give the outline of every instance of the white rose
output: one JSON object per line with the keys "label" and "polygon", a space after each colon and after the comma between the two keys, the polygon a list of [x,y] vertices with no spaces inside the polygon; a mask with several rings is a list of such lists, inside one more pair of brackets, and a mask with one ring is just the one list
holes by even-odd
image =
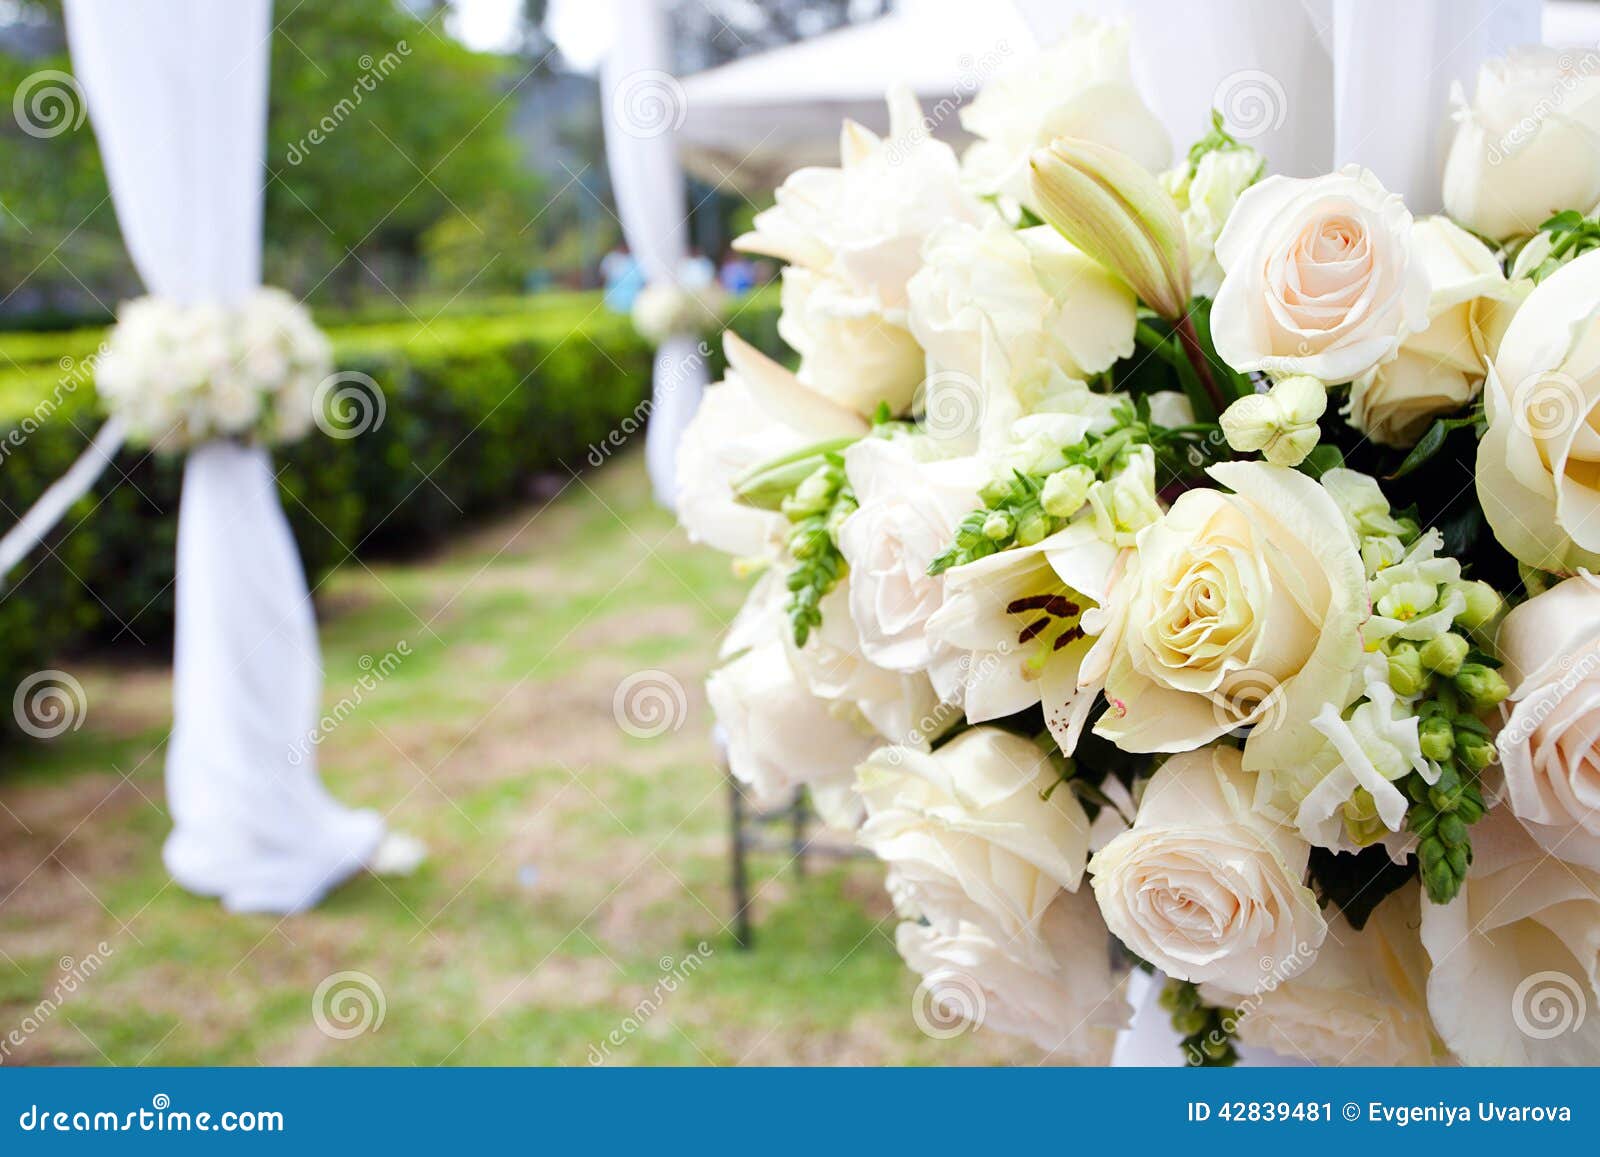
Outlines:
{"label": "white rose", "polygon": [[1253,809],[1254,778],[1242,770],[1237,749],[1216,747],[1174,756],[1162,766],[1148,784],[1133,827],[1110,842],[1089,863],[1094,891],[1108,927],[1129,949],[1172,977],[1215,984],[1233,993],[1260,991],[1269,978],[1287,979],[1310,965],[1328,930],[1314,896],[1303,883],[1311,847],[1295,833],[1262,817]]}
{"label": "white rose", "polygon": [[[782,632],[792,665],[812,694],[827,701],[839,701],[852,705],[881,736],[893,743],[922,747],[954,720],[954,709],[942,709],[928,677],[923,671],[899,672],[876,665],[865,656],[861,636],[853,616],[847,590],[842,584],[829,593],[818,606],[823,622],[812,631],[804,648],[795,646],[786,620]],[[781,605],[788,595],[782,582],[774,582],[771,589]]]}
{"label": "white rose", "polygon": [[985,196],[999,195],[1016,204],[1029,205],[1029,156],[1061,135],[1075,137],[1120,150],[1153,172],[1164,168],[1171,153],[1170,139],[1156,116],[1146,107],[1133,83],[1126,25],[1079,19],[1065,38],[1046,50],[1023,57],[988,80],[978,95],[960,112],[963,127],[979,139],[963,157],[963,173],[973,191]]}
{"label": "white rose", "polygon": [[780,335],[800,356],[798,379],[819,393],[864,416],[871,416],[883,402],[896,414],[906,413],[926,371],[923,351],[904,323],[904,311],[886,312],[876,297],[859,292],[843,279],[790,265],[782,273]]}
{"label": "white rose", "polygon": [[1556,860],[1540,849],[1505,808],[1495,808],[1472,831],[1474,862],[1460,893],[1449,905],[1422,903],[1421,936],[1433,964],[1426,991],[1434,1025],[1443,1041],[1464,1063],[1476,1065],[1600,1065],[1600,902],[1600,873]]}
{"label": "white rose", "polygon": [[1499,240],[1531,233],[1552,214],[1569,208],[1588,213],[1600,198],[1600,80],[1583,64],[1589,56],[1547,48],[1517,50],[1505,58],[1487,61],[1480,70],[1473,99],[1469,106],[1458,88],[1455,94],[1457,126],[1445,166],[1443,196],[1449,215],[1480,234]]}
{"label": "white rose", "polygon": [[1008,953],[1037,964],[1049,960],[1043,925],[1047,910],[1062,890],[1076,891],[1087,860],[1089,821],[1075,794],[1061,783],[1052,760],[1033,742],[996,728],[978,727],[966,731],[931,754],[904,747],[884,748],[870,755],[857,770],[857,787],[868,813],[859,833],[860,842],[891,867],[899,908],[927,919],[940,932],[956,936],[963,922],[975,924]]}
{"label": "white rose", "polygon": [[1542,281],[1518,308],[1502,338],[1484,388],[1488,428],[1479,445],[1476,469],[1477,491],[1486,516],[1500,543],[1517,559],[1539,569],[1568,573],[1580,567],[1600,568],[1600,436],[1592,425],[1600,398],[1600,251],[1583,254]]}
{"label": "white rose", "polygon": [[776,192],[774,207],[755,216],[755,231],[736,240],[735,247],[779,258],[795,266],[834,276],[865,296],[874,297],[885,310],[905,309],[905,284],[919,267],[922,243],[934,229],[951,221],[977,221],[980,207],[961,190],[959,168],[950,146],[929,136],[917,100],[907,89],[896,89],[889,96],[890,136],[881,139],[854,122],[846,122],[841,137],[841,167],[797,169]]}
{"label": "white rose", "polygon": [[903,922],[897,930],[896,945],[908,965],[923,977],[917,1012],[938,1027],[959,1017],[1004,1034],[1026,1038],[1050,1055],[1082,1065],[1109,1065],[1118,1030],[1128,1024],[1132,1011],[1124,995],[1125,979],[1112,971],[1106,929],[1092,899],[1086,894],[1059,893],[1039,923],[1045,959],[1037,963],[1015,957],[979,926],[964,921],[948,934],[931,925]]}
{"label": "white rose", "polygon": [[1600,588],[1585,575],[1568,580],[1513,609],[1501,624],[1495,644],[1506,665],[1502,673],[1511,687],[1510,714],[1496,740],[1505,779],[1509,806],[1543,849],[1564,860],[1600,871],[1600,755],[1595,746],[1600,730]]}
{"label": "white rose", "polygon": [[1238,372],[1261,370],[1277,375],[1307,374],[1331,385],[1353,380],[1394,354],[1405,334],[1426,326],[1429,290],[1426,273],[1412,251],[1412,218],[1398,195],[1389,193],[1371,172],[1351,165],[1339,172],[1311,179],[1269,177],[1242,193],[1217,242],[1214,252],[1225,273],[1210,319],[1218,355]]}
{"label": "white rose", "polygon": [[1296,764],[1312,756],[1323,745],[1311,722],[1328,702],[1341,708],[1350,702],[1363,647],[1359,626],[1367,614],[1365,573],[1352,532],[1330,494],[1312,479],[1290,468],[1236,461],[1211,467],[1211,477],[1234,493],[1211,489],[1187,490],[1160,521],[1142,531],[1125,573],[1114,586],[1114,602],[1097,647],[1106,657],[1105,693],[1111,707],[1096,724],[1097,731],[1128,751],[1178,751],[1196,748],[1242,726],[1252,726],[1245,761],[1252,770]]}
{"label": "white rose", "polygon": [[863,654],[874,663],[894,671],[921,672],[932,665],[941,648],[926,635],[927,620],[943,603],[944,577],[928,575],[929,564],[951,543],[961,519],[979,504],[976,492],[983,479],[981,464],[969,458],[919,463],[909,442],[868,437],[845,451],[845,467],[859,506],[840,526],[836,542],[850,567],[847,580],[851,613],[860,631]]}
{"label": "white rose", "polygon": [[1214,297],[1221,284],[1223,272],[1215,257],[1215,244],[1240,196],[1262,173],[1264,160],[1255,150],[1245,147],[1215,149],[1204,154],[1192,168],[1187,162],[1162,175],[1163,185],[1176,201],[1184,227],[1191,270],[1191,288],[1196,296]]}
{"label": "white rose", "polygon": [[768,807],[787,803],[794,790],[809,783],[835,779],[857,765],[879,742],[847,704],[832,704],[812,695],[793,669],[781,638],[774,637],[748,650],[711,674],[707,682],[707,696],[725,739],[730,770],[739,781],[748,786],[757,806]]}
{"label": "white rose", "polygon": [[1405,339],[1394,357],[1357,378],[1352,385],[1349,416],[1352,425],[1383,445],[1403,447],[1414,445],[1435,418],[1462,409],[1479,393],[1488,359],[1492,357],[1509,316],[1510,288],[1495,256],[1483,243],[1444,217],[1430,217],[1415,223],[1412,233],[1414,249],[1427,274],[1431,291],[1426,329]]}
{"label": "white rose", "polygon": [[[730,367],[723,383],[708,388],[681,439],[676,457],[678,518],[691,539],[738,557],[757,557],[769,555],[789,524],[781,514],[736,502],[731,483],[743,473],[825,439],[858,436],[868,429],[863,418],[806,388],[794,375],[730,332],[723,337]],[[591,450],[590,464],[597,466],[632,433],[625,421],[609,441]]]}
{"label": "white rose", "polygon": [[1201,994],[1210,1004],[1235,1010],[1236,1036],[1245,1045],[1321,1064],[1386,1067],[1435,1065],[1444,1052],[1433,1034],[1426,1005],[1427,959],[1417,932],[1419,891],[1409,888],[1384,899],[1360,932],[1336,916],[1311,968],[1288,981],[1273,980],[1255,993],[1234,994],[1203,985]]}
{"label": "white rose", "polygon": [[[924,266],[909,284],[911,330],[937,369],[964,375],[974,383],[983,382],[986,404],[995,410],[988,425],[1001,428],[1022,413],[1028,400],[1013,397],[1019,382],[1054,366],[1073,379],[1093,376],[1133,353],[1137,301],[1129,288],[1046,225],[1018,231],[993,218],[982,227],[961,223],[942,228],[930,237],[924,249]],[[1004,352],[1004,381],[987,381],[983,344],[988,337]],[[933,410],[940,401],[931,395],[925,402]],[[930,391],[941,380],[937,375],[930,382]]]}

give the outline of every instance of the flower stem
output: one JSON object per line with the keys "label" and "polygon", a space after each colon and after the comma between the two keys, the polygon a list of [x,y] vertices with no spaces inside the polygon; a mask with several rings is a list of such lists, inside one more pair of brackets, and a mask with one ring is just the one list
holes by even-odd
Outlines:
{"label": "flower stem", "polygon": [[1190,317],[1184,314],[1175,321],[1174,328],[1182,348],[1207,394],[1219,415],[1228,407],[1212,374],[1209,362]]}

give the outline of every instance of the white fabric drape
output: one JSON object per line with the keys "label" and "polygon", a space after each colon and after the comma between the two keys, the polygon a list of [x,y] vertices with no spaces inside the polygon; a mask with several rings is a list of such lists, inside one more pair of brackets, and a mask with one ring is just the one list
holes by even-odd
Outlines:
{"label": "white fabric drape", "polygon": [[1046,44],[1063,35],[1076,13],[1128,19],[1135,69],[1142,93],[1169,129],[1179,152],[1205,132],[1212,107],[1221,109],[1235,133],[1264,154],[1272,172],[1309,177],[1352,162],[1368,166],[1418,214],[1438,212],[1451,87],[1460,82],[1469,92],[1483,60],[1540,39],[1541,0],[1193,0],[1013,0],[1039,40]]}
{"label": "white fabric drape", "polygon": [[[268,455],[263,449],[218,442],[195,450],[186,464],[179,518],[174,723],[166,761],[167,793],[174,827],[163,853],[176,882],[196,893],[219,896],[230,910],[289,912],[309,906],[374,854],[385,831],[378,815],[338,805],[319,784],[312,737],[318,710],[321,674],[315,621],[300,560],[280,503]],[[148,290],[182,302],[234,302],[259,285],[271,0],[67,0],[65,11],[74,66],[96,131],[123,236]]]}
{"label": "white fabric drape", "polygon": [[[614,0],[615,35],[600,72],[606,153],[612,189],[626,241],[649,281],[674,280],[689,251],[690,239],[684,180],[673,135],[684,114],[682,88],[672,76],[667,20],[658,0]],[[694,337],[670,339],[659,347],[654,358],[651,408],[646,439],[647,468],[657,500],[670,507],[676,495],[676,447],[696,409],[707,380],[708,368]]]}

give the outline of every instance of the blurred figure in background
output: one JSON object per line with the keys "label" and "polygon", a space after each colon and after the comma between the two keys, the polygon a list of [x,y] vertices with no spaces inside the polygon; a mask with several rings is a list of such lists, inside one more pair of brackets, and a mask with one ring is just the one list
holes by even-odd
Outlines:
{"label": "blurred figure in background", "polygon": [[635,299],[644,285],[645,279],[643,269],[624,242],[619,242],[616,248],[607,253],[600,263],[600,272],[604,287],[604,300],[607,307],[614,312],[625,314],[631,313]]}
{"label": "blurred figure in background", "polygon": [[739,296],[749,292],[756,284],[757,271],[753,262],[735,250],[729,249],[725,255],[719,273],[719,280],[724,290],[730,295]]}

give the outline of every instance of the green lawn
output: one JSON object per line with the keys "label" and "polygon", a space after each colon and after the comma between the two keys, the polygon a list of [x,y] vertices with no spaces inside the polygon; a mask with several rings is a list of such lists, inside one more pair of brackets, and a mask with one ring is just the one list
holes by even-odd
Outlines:
{"label": "green lawn", "polygon": [[[0,781],[0,1063],[122,1064],[585,1064],[608,1049],[611,1064],[966,1063],[1037,1059],[1035,1052],[983,1031],[940,1041],[923,1036],[910,1017],[914,979],[897,960],[878,866],[859,862],[796,878],[779,856],[756,860],[758,948],[741,953],[727,931],[726,792],[708,757],[703,678],[743,591],[722,556],[690,545],[649,496],[637,455],[565,484],[555,498],[467,531],[441,555],[401,565],[348,564],[319,590],[329,707],[403,640],[412,653],[319,748],[328,784],[341,798],[378,808],[429,844],[431,861],[409,879],[352,881],[315,912],[286,919],[234,916],[169,884],[158,855],[167,827],[160,775],[171,700],[166,668],[113,656],[64,661],[87,693],[82,729],[7,751]],[[611,703],[619,682],[642,669],[665,670],[685,688],[689,711],[681,727],[652,739],[631,738],[615,725]],[[328,976],[360,972],[381,992],[382,1024],[350,1037],[319,1029],[312,996]],[[97,956],[105,962],[91,977],[65,984]]]}

